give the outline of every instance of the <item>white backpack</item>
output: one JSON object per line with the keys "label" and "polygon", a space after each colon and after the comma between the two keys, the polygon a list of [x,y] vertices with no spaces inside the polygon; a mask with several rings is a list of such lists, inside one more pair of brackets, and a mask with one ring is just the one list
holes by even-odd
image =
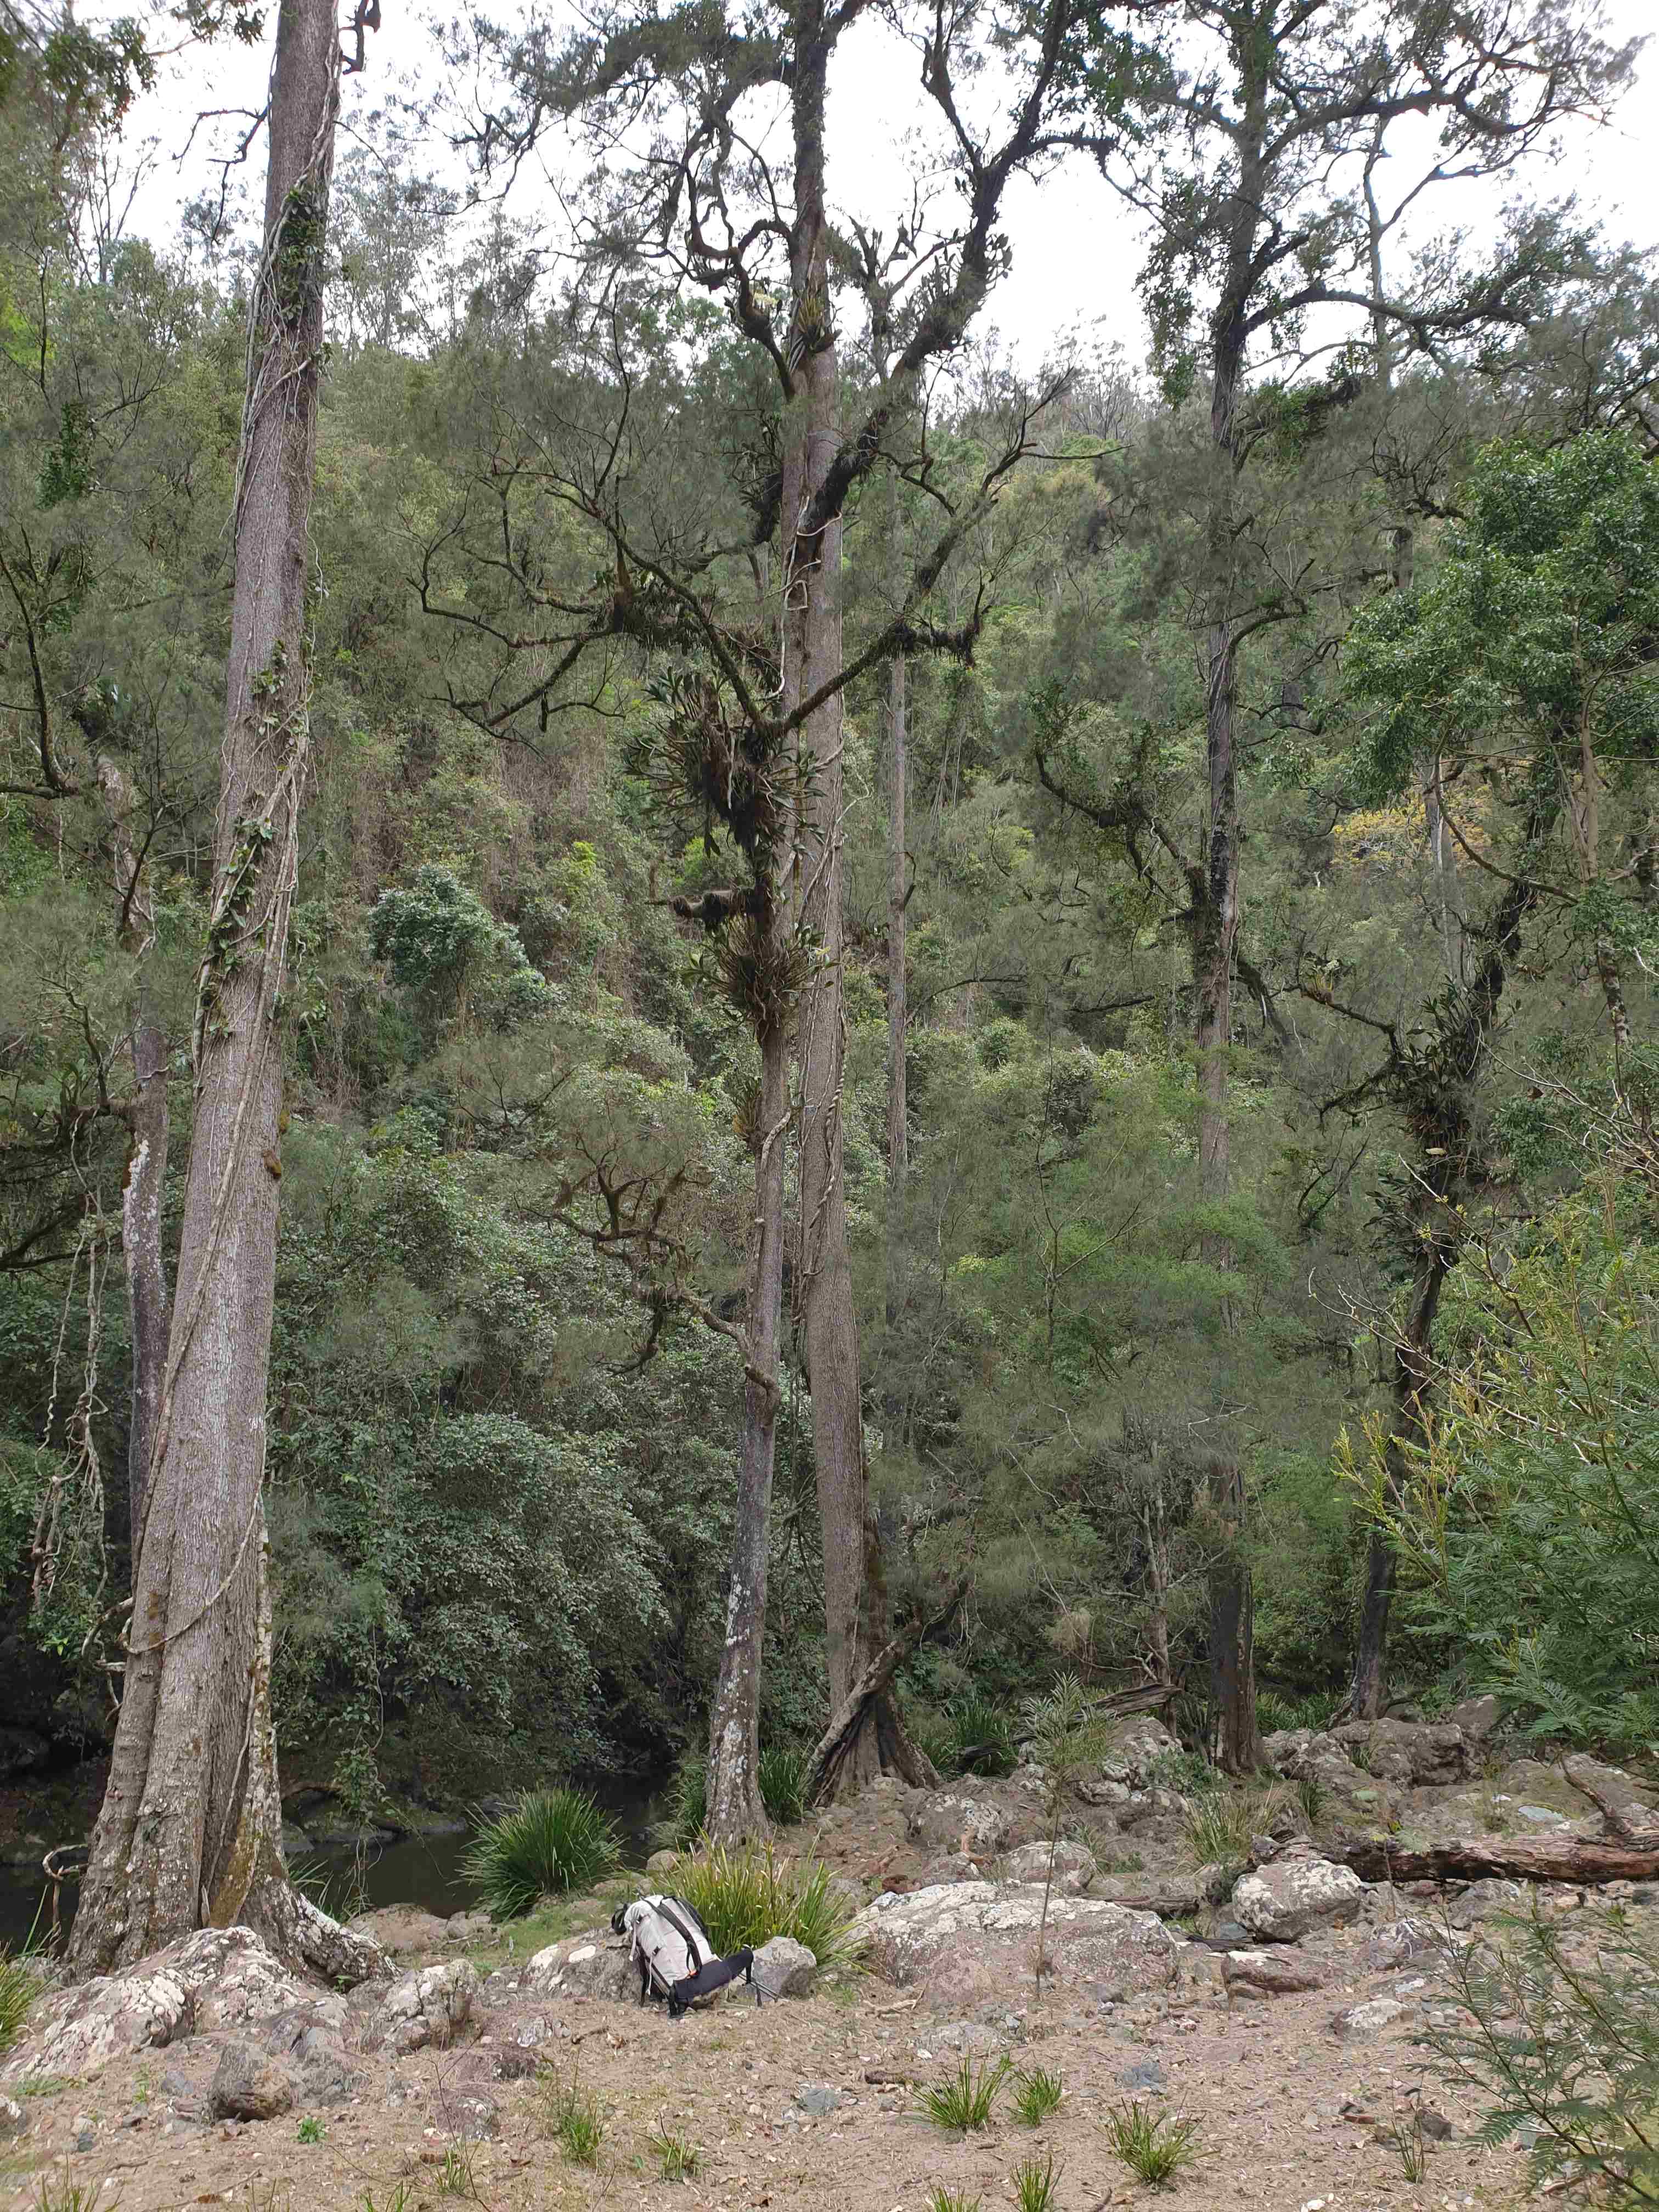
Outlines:
{"label": "white backpack", "polygon": [[618,1909],[611,1918],[612,1932],[629,1936],[629,1958],[640,1966],[641,2005],[650,1997],[667,2000],[671,2017],[678,2019],[693,1999],[712,1993],[741,1973],[750,1980],[753,1953],[745,1948],[722,1961],[695,1910],[681,1898],[649,1893]]}

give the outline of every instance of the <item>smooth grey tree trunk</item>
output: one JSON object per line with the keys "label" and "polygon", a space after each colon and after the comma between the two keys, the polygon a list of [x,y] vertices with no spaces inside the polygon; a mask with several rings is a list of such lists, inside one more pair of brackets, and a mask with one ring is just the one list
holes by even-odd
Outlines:
{"label": "smooth grey tree trunk", "polygon": [[296,1901],[283,1869],[270,1703],[270,1632],[263,1504],[268,1364],[276,1275],[282,1070],[275,1029],[297,867],[298,815],[308,741],[307,522],[313,481],[326,227],[340,66],[334,10],[325,0],[282,0],[271,83],[264,252],[251,298],[247,380],[234,520],[235,573],[212,908],[194,1031],[195,1109],[173,1325],[160,1401],[117,1737],[70,1952],[82,1975],[131,1963],[195,1928],[248,1921],[293,1949],[306,1949],[318,1918]]}

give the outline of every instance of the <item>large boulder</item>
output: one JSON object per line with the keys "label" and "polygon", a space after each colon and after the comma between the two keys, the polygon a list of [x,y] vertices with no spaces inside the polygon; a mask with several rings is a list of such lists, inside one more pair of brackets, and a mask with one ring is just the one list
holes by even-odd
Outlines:
{"label": "large boulder", "polygon": [[1308,1992],[1323,1987],[1326,1974],[1319,1966],[1292,1952],[1245,1948],[1228,1952],[1223,1957],[1223,1980],[1230,2000],[1236,1995],[1266,1997]]}
{"label": "large boulder", "polygon": [[619,2002],[638,1998],[639,1971],[629,1959],[628,1943],[605,1929],[582,1933],[543,1949],[530,1959],[518,1984],[524,1997],[597,1997]]}
{"label": "large boulder", "polygon": [[1465,1779],[1471,1770],[1471,1747],[1461,1728],[1449,1723],[1436,1724],[1389,1719],[1346,1723],[1331,1731],[1337,1741],[1347,1749],[1354,1762],[1381,1780],[1402,1787],[1444,1787]]}
{"label": "large boulder", "polygon": [[354,1917],[346,1924],[352,1933],[366,1936],[395,1956],[434,1949],[465,1933],[454,1929],[451,1923],[420,1908],[410,1905],[391,1905],[367,1911]]}
{"label": "large boulder", "polygon": [[1232,1892],[1233,1916],[1251,1935],[1263,1941],[1291,1942],[1319,1926],[1338,1924],[1356,1917],[1364,1894],[1364,1886],[1352,1870],[1304,1850],[1284,1853],[1240,1877]]}
{"label": "large boulder", "polygon": [[44,2000],[36,2010],[25,2051],[7,2068],[8,2078],[96,2075],[116,2056],[143,2049],[164,2047],[183,2035],[240,2028],[309,2002],[317,1992],[293,1977],[251,1929],[203,1929],[165,1948],[129,1973],[95,1979]]}
{"label": "large boulder", "polygon": [[1004,1849],[1011,1839],[1012,1823],[1009,1813],[992,1800],[951,1792],[927,1792],[909,1809],[908,1827],[911,1838],[930,1850],[957,1851],[974,1860],[992,1856]]}
{"label": "large boulder", "polygon": [[[1063,1839],[1054,1843],[1052,1853],[1052,1884],[1054,1893],[1073,1896],[1088,1888],[1098,1872],[1095,1856],[1082,1844]],[[1009,1855],[1003,1865],[1004,1878],[1013,1883],[1039,1885],[1048,1883],[1051,1877],[1051,1852],[1048,1841],[1027,1844]]]}
{"label": "large boulder", "polygon": [[1152,1789],[1164,1769],[1164,1763],[1180,1755],[1180,1741],[1151,1714],[1129,1717],[1117,1723],[1112,1731],[1111,1745],[1101,1760],[1099,1771],[1103,1779],[1127,1784],[1133,1790]]}
{"label": "large boulder", "polygon": [[382,1998],[362,2034],[362,2047],[367,2051],[386,2049],[400,2055],[424,2048],[447,2049],[470,2018],[481,1984],[477,1971],[468,1960],[458,1960],[403,1976]]}
{"label": "large boulder", "polygon": [[[880,1896],[853,1923],[853,1936],[864,1943],[866,1963],[875,1973],[901,1987],[920,1989],[931,2003],[959,2013],[990,2000],[1008,2001],[1034,1981],[1043,1897],[1039,1888],[971,1881]],[[1166,1987],[1175,1979],[1181,1948],[1155,1915],[1084,1897],[1050,1897],[1044,1945],[1047,1976],[1064,1985],[1107,1990],[1115,1995]]]}

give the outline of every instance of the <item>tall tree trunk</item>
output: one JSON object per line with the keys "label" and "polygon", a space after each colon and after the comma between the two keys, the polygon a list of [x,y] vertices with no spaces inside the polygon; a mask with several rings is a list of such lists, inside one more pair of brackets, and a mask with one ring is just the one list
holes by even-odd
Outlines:
{"label": "tall tree trunk", "polygon": [[[842,1118],[845,1043],[842,963],[842,710],[839,691],[810,716],[803,729],[804,878],[800,911],[815,962],[800,1017],[799,1242],[795,1274],[812,1407],[814,1450],[823,1543],[830,1711],[840,1709],[871,1656],[862,1638],[868,1476],[863,1449],[859,1352],[846,1225]],[[822,490],[838,447],[838,366],[830,316],[823,138],[830,41],[823,0],[799,0],[793,92],[795,214],[791,245],[798,444],[801,448],[801,503],[783,507],[790,611],[788,631],[804,697],[839,675],[842,665],[841,520],[837,514],[810,534],[800,528],[800,516]],[[838,1765],[836,1788],[853,1793],[880,1769],[874,1705]]]}
{"label": "tall tree trunk", "polygon": [[[768,1825],[758,1788],[758,1716],[763,1652],[776,1422],[781,1395],[777,1380],[781,1315],[784,1228],[784,1152],[788,1118],[789,1048],[787,1010],[780,1006],[758,1036],[763,1074],[756,1139],[756,1240],[750,1260],[747,1299],[747,1376],[742,1455],[728,1577],[726,1634],[711,1717],[707,1810],[708,1832],[716,1842],[733,1845],[765,1832]],[[776,896],[757,927],[786,933],[790,927],[787,900]]]}
{"label": "tall tree trunk", "polygon": [[136,1583],[148,1482],[158,1425],[167,1350],[168,1288],[162,1243],[161,1217],[169,1139],[168,1039],[157,1018],[148,961],[155,940],[155,913],[144,857],[134,845],[131,817],[134,794],[118,766],[107,757],[100,760],[97,774],[110,813],[118,934],[123,948],[138,963],[131,1032],[136,1087],[128,1113],[130,1146],[122,1200],[122,1240],[127,1285],[131,1358],[128,1449],[131,1571]]}
{"label": "tall tree trunk", "polygon": [[173,1319],[156,1433],[118,1731],[70,1954],[82,1974],[128,1964],[197,1927],[247,1919],[291,1937],[296,1916],[283,1864],[269,1697],[270,1642],[262,1499],[268,1365],[276,1271],[282,1073],[275,1029],[297,865],[298,814],[308,739],[306,600],[328,205],[340,69],[334,9],[323,0],[282,0],[271,83],[264,253],[251,299],[249,366],[234,510],[235,576],[212,914],[199,981],[194,1045],[196,1103]]}
{"label": "tall tree trunk", "polygon": [[[888,1017],[885,1285],[885,1317],[890,1330],[896,1326],[902,1304],[903,1214],[908,1173],[908,1113],[906,1057],[908,1020],[907,961],[907,832],[908,731],[907,665],[903,653],[896,653],[888,665],[889,921],[887,954]],[[890,1424],[899,1407],[895,1395],[888,1417]]]}
{"label": "tall tree trunk", "polygon": [[[1204,848],[1192,886],[1201,1190],[1207,1203],[1224,1202],[1230,1190],[1230,1073],[1231,973],[1238,927],[1240,836],[1236,738],[1237,642],[1235,634],[1237,482],[1239,467],[1237,413],[1244,374],[1247,337],[1244,304],[1259,209],[1255,168],[1248,153],[1233,213],[1226,282],[1213,325],[1212,410],[1212,489],[1206,534],[1206,711],[1207,803]],[[1216,1464],[1211,1485],[1211,1504],[1226,1534],[1209,1571],[1212,1698],[1218,1716],[1220,1763],[1229,1773],[1249,1772],[1256,1764],[1251,1574],[1243,1544],[1244,1497],[1241,1470],[1231,1461]],[[1231,1261],[1227,1239],[1213,1232],[1205,1239],[1206,1256],[1223,1267]]]}

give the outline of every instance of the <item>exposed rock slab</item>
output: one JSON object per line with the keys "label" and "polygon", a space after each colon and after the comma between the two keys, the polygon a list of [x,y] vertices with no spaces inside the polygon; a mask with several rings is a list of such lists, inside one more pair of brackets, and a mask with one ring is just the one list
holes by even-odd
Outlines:
{"label": "exposed rock slab", "polygon": [[299,2072],[286,2060],[264,2051],[240,2038],[228,2044],[222,2052],[209,2093],[209,2112],[215,2118],[264,2122],[292,2110],[300,2089]]}
{"label": "exposed rock slab", "polygon": [[1342,1724],[1331,1732],[1338,1742],[1347,1748],[1355,1763],[1379,1778],[1404,1787],[1442,1787],[1466,1779],[1471,1765],[1471,1748],[1461,1728],[1450,1723],[1431,1723],[1381,1719]]}
{"label": "exposed rock slab", "polygon": [[1323,1988],[1326,1978],[1320,1966],[1295,1951],[1249,1948],[1225,1953],[1222,1960],[1223,1982],[1229,1993],[1267,1996],[1297,1994]]}
{"label": "exposed rock slab", "polygon": [[[960,2012],[1034,1981],[1042,1894],[1030,1887],[969,1882],[879,1897],[853,1923],[872,1972],[903,1988],[919,1988],[930,2002]],[[1089,1897],[1050,1898],[1045,1940],[1046,1976],[1059,1984],[1122,1992],[1166,1988],[1176,1977],[1181,1948],[1157,1917]]]}
{"label": "exposed rock slab", "polygon": [[470,2018],[481,1984],[477,1971],[466,1960],[457,1960],[402,1977],[381,1999],[361,2039],[365,2051],[385,2048],[400,2055],[427,2047],[447,2049]]}
{"label": "exposed rock slab", "polygon": [[531,1957],[518,1984],[523,1995],[541,1997],[599,1997],[621,2002],[638,1996],[638,1969],[629,1960],[627,1943],[606,1930],[588,1931],[546,1948]]}
{"label": "exposed rock slab", "polygon": [[[1059,1840],[1052,1850],[1052,1878],[1054,1889],[1062,1894],[1075,1895],[1088,1888],[1098,1872],[1096,1859],[1087,1847],[1073,1841]],[[1005,1880],[1018,1884],[1045,1885],[1050,1879],[1051,1847],[1045,1840],[1023,1845],[1006,1857],[1003,1868]]]}

